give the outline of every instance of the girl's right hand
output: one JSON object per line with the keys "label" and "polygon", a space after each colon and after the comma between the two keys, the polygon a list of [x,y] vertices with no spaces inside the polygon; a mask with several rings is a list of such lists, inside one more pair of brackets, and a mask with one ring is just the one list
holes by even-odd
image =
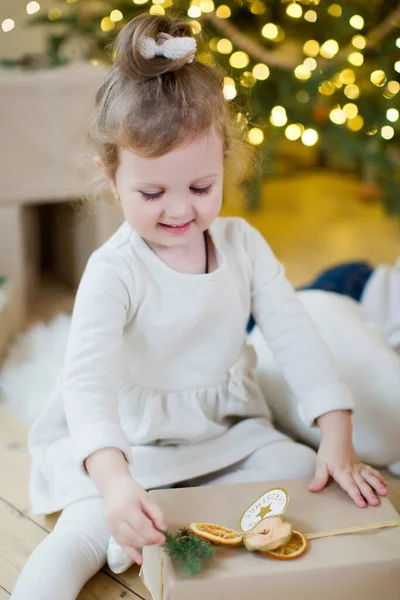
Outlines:
{"label": "girl's right hand", "polygon": [[112,479],[104,494],[106,523],[111,534],[129,556],[138,564],[142,564],[142,555],[138,549],[148,545],[165,543],[165,536],[158,530],[166,530],[163,514],[160,509],[150,498],[148,493],[129,475],[122,475]]}

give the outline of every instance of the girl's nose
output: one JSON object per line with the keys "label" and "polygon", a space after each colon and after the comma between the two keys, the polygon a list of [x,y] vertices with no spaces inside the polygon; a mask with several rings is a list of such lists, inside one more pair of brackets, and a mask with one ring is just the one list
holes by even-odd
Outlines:
{"label": "girl's nose", "polygon": [[171,200],[167,207],[166,211],[169,217],[169,218],[177,220],[186,217],[191,214],[191,203],[187,197],[181,196],[177,196]]}

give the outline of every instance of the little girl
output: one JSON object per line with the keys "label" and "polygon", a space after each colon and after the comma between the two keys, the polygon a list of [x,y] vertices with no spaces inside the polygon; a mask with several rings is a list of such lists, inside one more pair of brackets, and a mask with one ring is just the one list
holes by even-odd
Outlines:
{"label": "little girl", "polygon": [[[224,170],[240,176],[247,155],[236,117],[222,94],[222,78],[216,70],[196,60],[196,42],[190,22],[143,14],[129,22],[117,37],[115,62],[98,94],[90,133],[98,151],[97,162],[122,208],[126,222],[90,259],[77,292],[64,370],[49,403],[30,430],[29,447],[32,458],[30,493],[34,514],[62,513],[55,528],[30,557],[14,589],[12,600],[73,600],[84,585],[105,563],[111,535],[131,561],[141,563],[140,547],[162,543],[167,522],[145,490],[161,487],[309,477],[317,470],[310,491],[322,490],[325,472],[332,476],[360,507],[379,504],[378,496],[387,494],[386,482],[378,472],[358,460],[352,445],[351,412],[354,406],[349,390],[337,379],[329,354],[283,273],[283,269],[260,234],[243,220],[217,218],[221,208]],[[295,443],[273,427],[270,412],[254,378],[255,354],[245,342],[246,324],[251,310],[298,400],[299,411],[306,425],[320,427],[322,438],[317,458],[310,448]]]}

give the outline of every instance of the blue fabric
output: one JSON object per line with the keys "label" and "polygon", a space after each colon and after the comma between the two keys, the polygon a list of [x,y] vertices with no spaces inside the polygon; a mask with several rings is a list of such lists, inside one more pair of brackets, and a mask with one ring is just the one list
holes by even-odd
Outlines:
{"label": "blue fabric", "polygon": [[[351,262],[338,265],[325,270],[319,275],[308,285],[297,289],[300,290],[323,290],[333,292],[351,297],[359,302],[366,284],[370,277],[373,271],[373,267],[368,262]],[[251,314],[247,327],[247,332],[250,333],[255,325],[255,320]]]}

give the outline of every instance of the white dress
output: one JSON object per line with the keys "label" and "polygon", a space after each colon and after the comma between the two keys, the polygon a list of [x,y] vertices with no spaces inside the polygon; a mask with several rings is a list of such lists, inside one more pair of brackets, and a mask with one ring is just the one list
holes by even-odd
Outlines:
{"label": "white dress", "polygon": [[353,400],[347,388],[338,381],[327,350],[284,275],[282,267],[259,232],[239,218],[216,219],[209,231],[216,249],[218,268],[209,274],[183,274],[167,266],[126,222],[90,259],[77,292],[64,368],[48,404],[31,428],[28,446],[32,457],[30,496],[34,514],[46,514],[57,511],[78,500],[99,494],[83,465],[86,457],[101,448],[116,447],[124,453],[133,476],[147,489],[171,485],[227,467],[243,459],[265,444],[281,439],[281,434],[273,428],[269,410],[254,377],[255,353],[246,343],[246,324],[251,310],[298,400],[300,415],[310,427],[318,416],[334,409],[353,409]]}

